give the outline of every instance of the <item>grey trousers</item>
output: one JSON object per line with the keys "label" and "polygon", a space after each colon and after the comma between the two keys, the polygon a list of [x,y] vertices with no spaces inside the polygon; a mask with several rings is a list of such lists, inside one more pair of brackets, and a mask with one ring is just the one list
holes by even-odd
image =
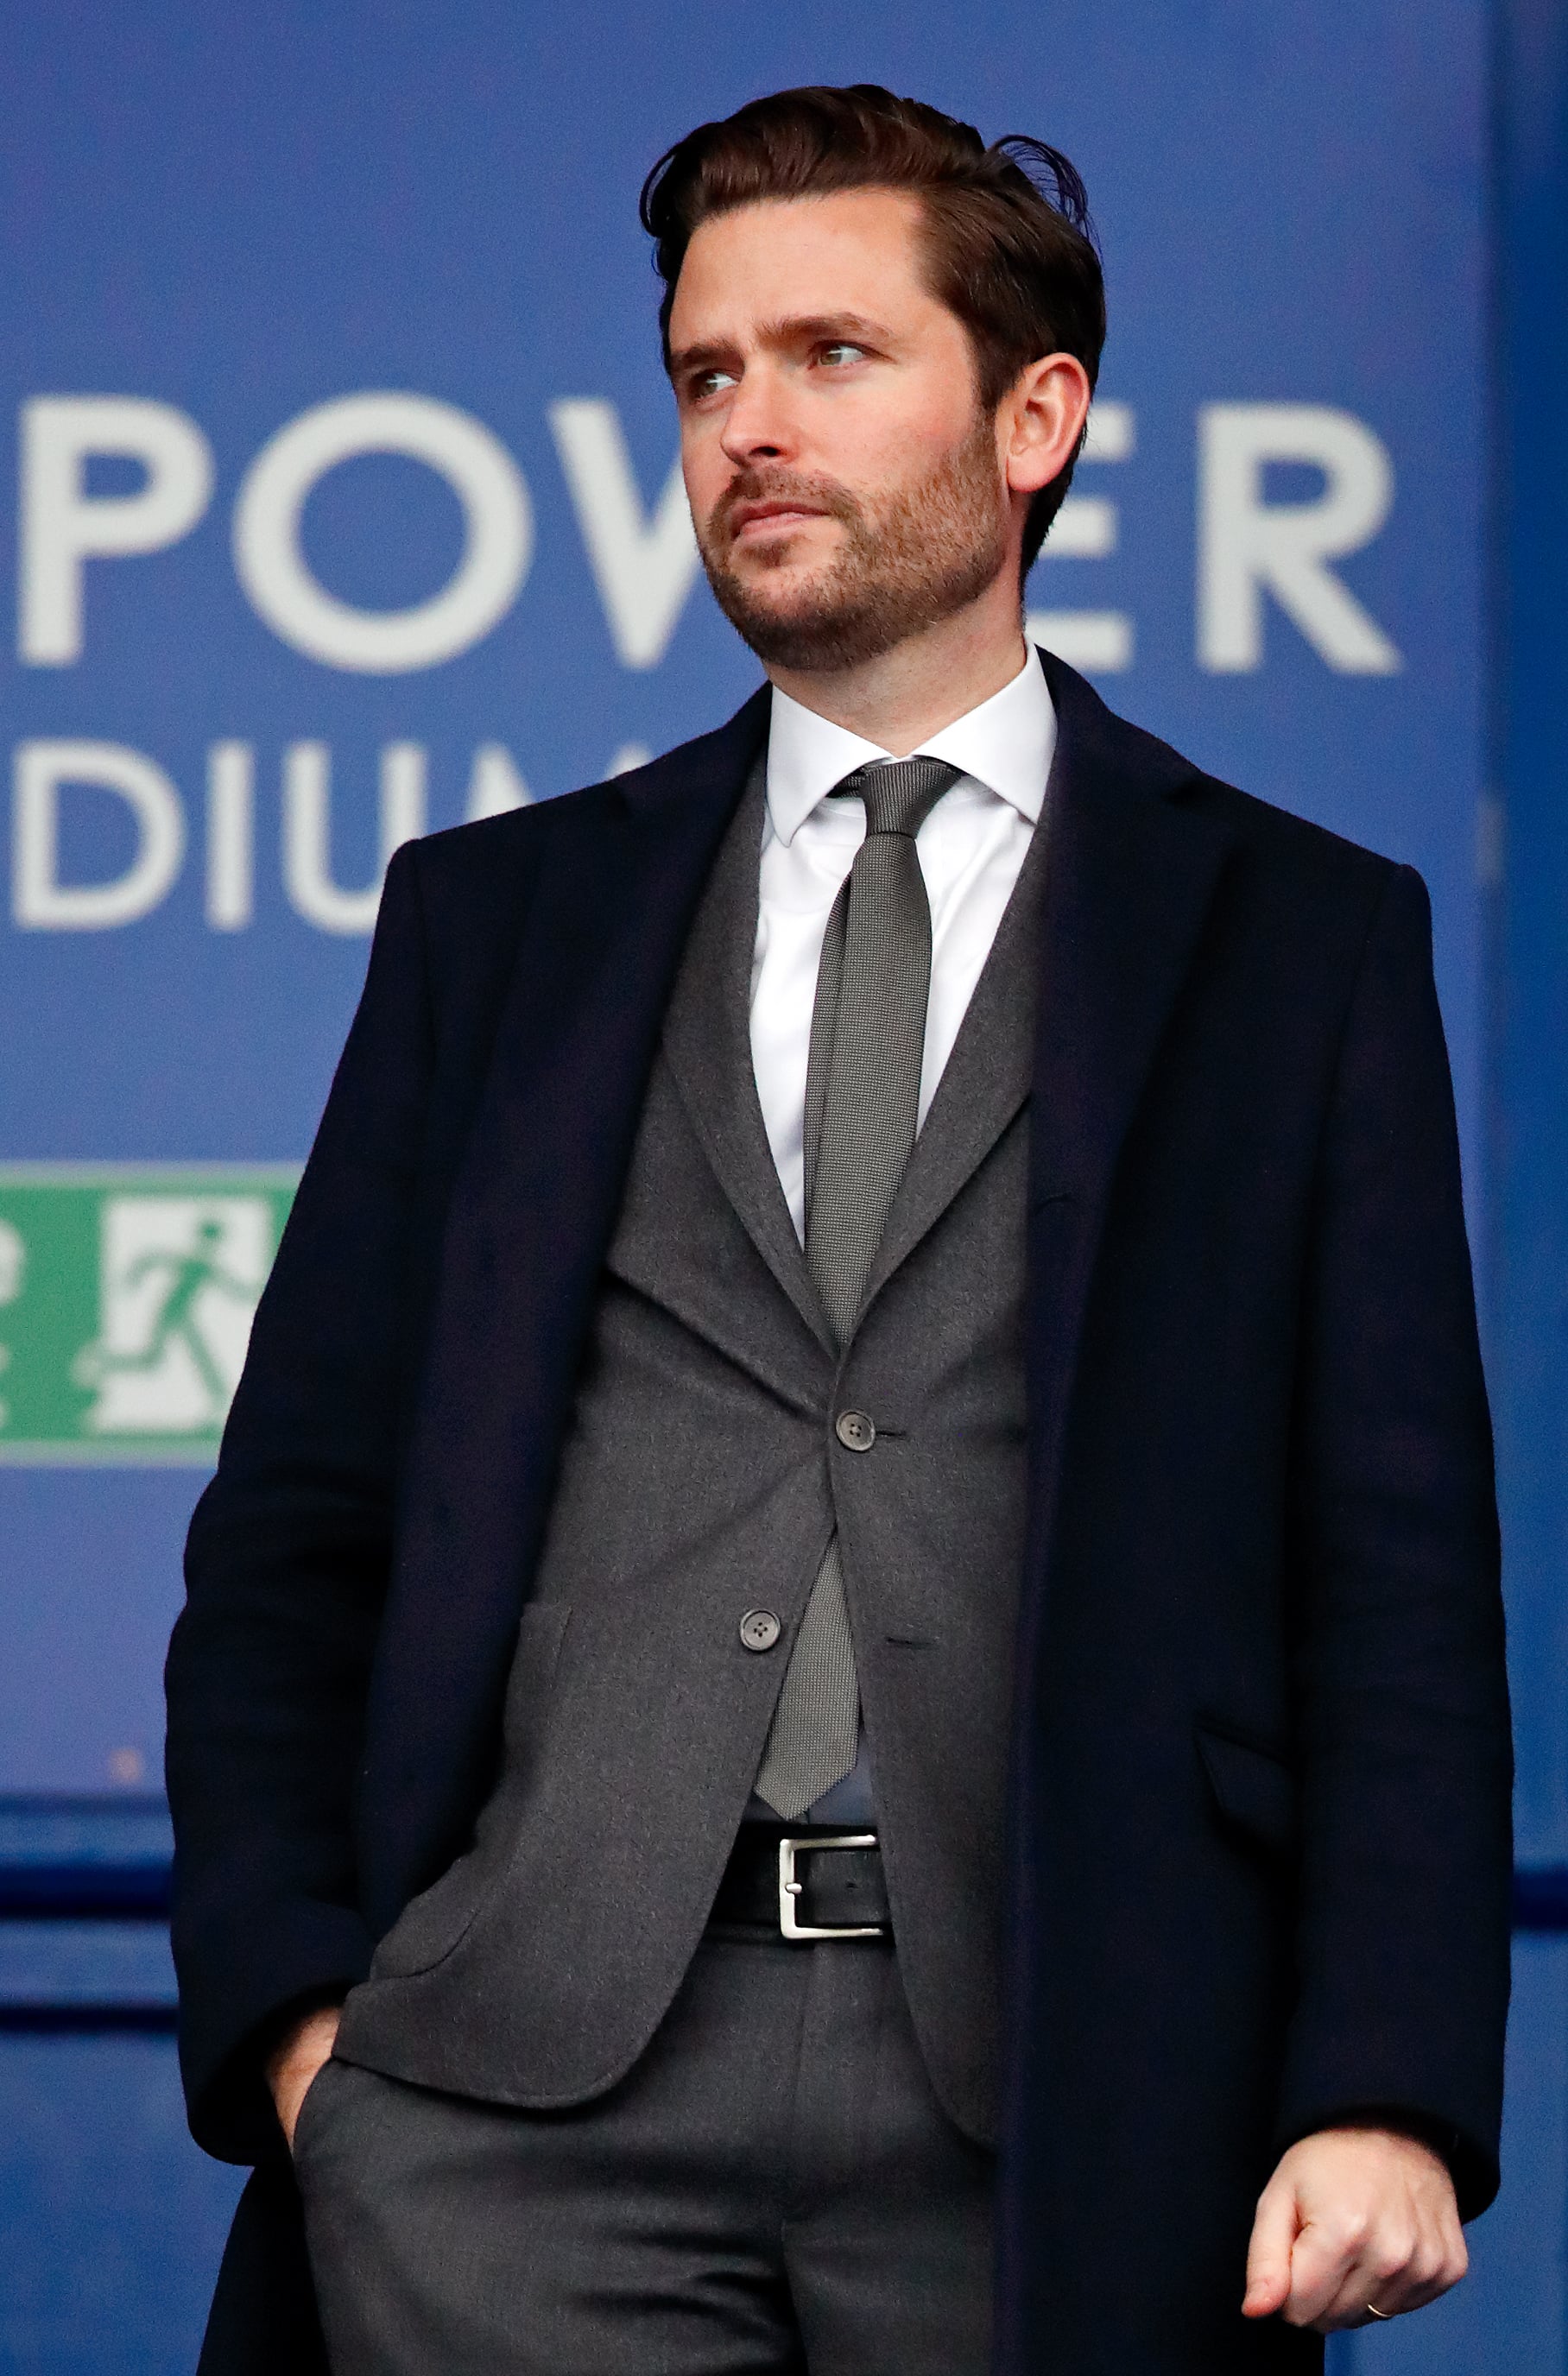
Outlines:
{"label": "grey trousers", "polygon": [[309,2244],[334,2376],[980,2376],[989,2360],[994,2161],[953,2127],[932,2095],[890,1949],[881,1942],[800,1944],[709,1936],[654,2042],[628,2077],[602,2098],[561,2113],[529,2113],[432,2093],[339,2061],[329,2062],[307,2094],[294,2141]]}

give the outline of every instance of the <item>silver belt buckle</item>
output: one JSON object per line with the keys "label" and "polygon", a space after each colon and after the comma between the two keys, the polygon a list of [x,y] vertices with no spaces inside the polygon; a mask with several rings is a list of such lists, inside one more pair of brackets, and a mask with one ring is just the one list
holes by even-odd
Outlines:
{"label": "silver belt buckle", "polygon": [[803,1891],[803,1883],[796,1877],[796,1857],[801,1853],[875,1847],[880,1845],[876,1833],[835,1835],[790,1836],[780,1840],[778,1850],[778,1892],[780,1931],[786,1939],[805,1941],[858,1938],[879,1938],[888,1935],[889,1926],[880,1923],[864,1926],[812,1926],[800,1924],[796,1919],[796,1902]]}

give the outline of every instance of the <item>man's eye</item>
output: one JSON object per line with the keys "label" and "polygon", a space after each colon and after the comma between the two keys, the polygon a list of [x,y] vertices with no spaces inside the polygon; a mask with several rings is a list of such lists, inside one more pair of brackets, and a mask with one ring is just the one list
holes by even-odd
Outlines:
{"label": "man's eye", "polygon": [[821,361],[830,368],[839,368],[863,358],[865,350],[855,343],[845,341],[836,341],[823,347],[819,351]]}
{"label": "man's eye", "polygon": [[698,374],[690,384],[692,396],[699,400],[737,384],[735,374],[716,369]]}

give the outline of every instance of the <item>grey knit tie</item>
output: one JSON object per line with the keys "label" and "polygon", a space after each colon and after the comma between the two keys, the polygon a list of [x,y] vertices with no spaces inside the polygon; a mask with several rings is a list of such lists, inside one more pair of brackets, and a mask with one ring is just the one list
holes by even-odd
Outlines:
{"label": "grey knit tie", "polygon": [[[893,1203],[916,1139],[931,963],[931,916],[914,839],[927,814],[962,772],[945,762],[919,757],[858,768],[835,791],[863,799],[867,834],[829,917],[820,960],[810,1039],[804,1122],[808,1264],[841,1347],[853,1330]],[[827,1549],[806,1606],[764,1752],[756,1791],[786,1821],[793,1821],[855,1765],[859,1722],[858,1680],[837,1535]]]}

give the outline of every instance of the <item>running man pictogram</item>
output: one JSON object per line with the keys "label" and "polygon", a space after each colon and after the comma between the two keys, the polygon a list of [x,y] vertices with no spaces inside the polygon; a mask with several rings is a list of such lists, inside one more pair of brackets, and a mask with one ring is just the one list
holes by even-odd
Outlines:
{"label": "running man pictogram", "polygon": [[199,1301],[209,1289],[244,1306],[248,1317],[256,1299],[256,1283],[237,1277],[218,1257],[225,1237],[225,1224],[210,1217],[199,1219],[185,1248],[151,1248],[130,1264],[117,1282],[121,1294],[132,1294],[149,1278],[164,1273],[167,1284],[149,1314],[145,1343],[134,1349],[113,1348],[101,1336],[82,1348],[73,1363],[73,1375],[78,1386],[100,1392],[114,1378],[147,1377],[162,1371],[175,1348],[184,1348],[206,1394],[208,1408],[201,1423],[214,1426],[225,1416],[232,1388],[205,1328]]}

